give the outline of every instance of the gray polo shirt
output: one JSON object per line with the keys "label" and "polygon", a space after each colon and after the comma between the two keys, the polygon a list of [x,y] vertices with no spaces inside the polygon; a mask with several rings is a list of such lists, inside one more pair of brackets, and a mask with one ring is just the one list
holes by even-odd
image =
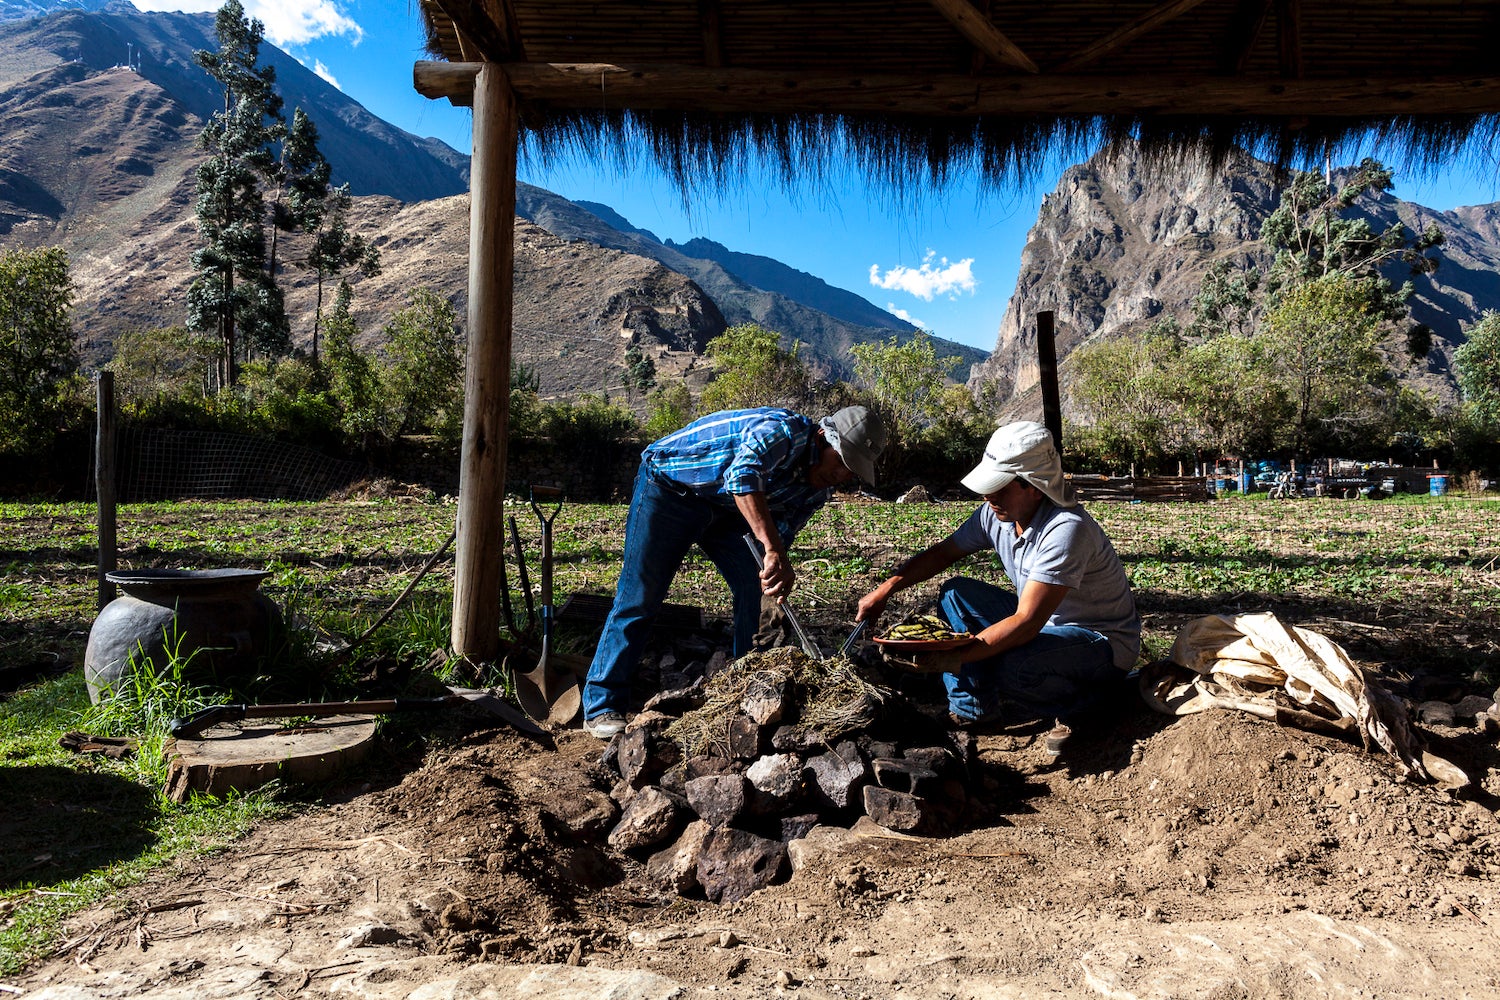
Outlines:
{"label": "gray polo shirt", "polygon": [[1128,670],[1137,662],[1140,646],[1140,622],[1126,573],[1110,541],[1096,521],[1081,507],[1062,508],[1045,499],[1027,529],[1017,537],[1014,522],[1001,521],[987,503],[982,505],[948,538],[967,555],[990,548],[998,554],[1018,596],[1030,580],[1071,588],[1047,624],[1080,626],[1102,633],[1112,644],[1115,666]]}

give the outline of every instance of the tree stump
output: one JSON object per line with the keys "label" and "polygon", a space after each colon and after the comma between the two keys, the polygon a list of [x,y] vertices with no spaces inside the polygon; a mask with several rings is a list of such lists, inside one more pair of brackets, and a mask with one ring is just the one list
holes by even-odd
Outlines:
{"label": "tree stump", "polygon": [[168,740],[163,748],[170,765],[165,793],[174,801],[183,802],[195,791],[219,796],[231,791],[247,791],[278,777],[286,782],[307,783],[328,780],[364,758],[373,744],[377,719],[372,716],[330,716],[289,728],[264,719],[250,724],[219,725],[205,731],[201,740]]}

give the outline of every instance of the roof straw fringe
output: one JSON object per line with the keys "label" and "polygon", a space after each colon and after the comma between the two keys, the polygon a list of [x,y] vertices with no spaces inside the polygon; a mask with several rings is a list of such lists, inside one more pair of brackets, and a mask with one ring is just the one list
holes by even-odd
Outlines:
{"label": "roof straw fringe", "polygon": [[888,116],[709,114],[655,111],[540,112],[529,108],[522,119],[526,134],[522,155],[535,162],[575,156],[610,162],[623,174],[638,168],[643,148],[684,194],[730,191],[751,171],[769,165],[783,187],[834,180],[851,168],[890,193],[897,204],[961,178],[976,177],[983,187],[1000,190],[1034,181],[1040,171],[1059,158],[1085,159],[1098,149],[1137,144],[1147,165],[1164,166],[1204,157],[1217,170],[1237,154],[1248,153],[1283,168],[1322,167],[1325,157],[1375,142],[1384,158],[1419,165],[1450,158],[1469,138],[1496,137],[1500,116],[1370,119],[1217,118],[1152,116],[931,118]]}

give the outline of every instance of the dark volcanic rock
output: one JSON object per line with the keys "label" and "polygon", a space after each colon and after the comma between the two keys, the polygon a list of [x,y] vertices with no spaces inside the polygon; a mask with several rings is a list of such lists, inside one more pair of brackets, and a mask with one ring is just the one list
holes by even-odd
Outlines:
{"label": "dark volcanic rock", "polygon": [[734,902],[777,880],[786,862],[786,849],[783,843],[734,828],[724,828],[711,831],[702,848],[697,871],[698,880],[708,898],[717,902]]}

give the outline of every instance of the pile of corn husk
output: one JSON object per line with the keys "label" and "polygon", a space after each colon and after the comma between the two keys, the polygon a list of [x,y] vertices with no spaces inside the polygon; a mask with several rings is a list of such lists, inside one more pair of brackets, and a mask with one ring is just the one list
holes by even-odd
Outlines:
{"label": "pile of corn husk", "polygon": [[1205,616],[1182,625],[1167,659],[1142,671],[1141,692],[1150,706],[1169,715],[1186,715],[1214,708],[1228,708],[1248,712],[1284,725],[1310,729],[1333,729],[1357,733],[1367,751],[1373,743],[1391,755],[1411,777],[1451,786],[1467,785],[1468,777],[1452,764],[1424,750],[1421,739],[1411,725],[1406,705],[1383,687],[1377,679],[1352,660],[1341,646],[1313,630],[1285,625],[1271,613]]}

